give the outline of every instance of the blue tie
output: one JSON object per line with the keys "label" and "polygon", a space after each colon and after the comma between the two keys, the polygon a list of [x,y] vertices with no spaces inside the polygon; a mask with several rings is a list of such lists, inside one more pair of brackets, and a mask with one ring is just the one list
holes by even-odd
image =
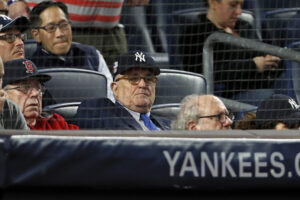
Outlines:
{"label": "blue tie", "polygon": [[144,123],[144,124],[149,130],[153,131],[157,131],[158,129],[155,125],[150,119],[147,115],[148,114],[142,114],[141,113],[140,118]]}

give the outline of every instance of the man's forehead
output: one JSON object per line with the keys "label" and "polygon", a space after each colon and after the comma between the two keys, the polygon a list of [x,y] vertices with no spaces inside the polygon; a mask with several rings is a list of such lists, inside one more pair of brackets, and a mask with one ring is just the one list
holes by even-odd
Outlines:
{"label": "man's forehead", "polygon": [[141,74],[139,73],[148,74],[154,74],[152,70],[146,68],[142,68],[136,67],[138,68],[134,68],[127,70],[124,74],[130,75],[128,74]]}
{"label": "man's forehead", "polygon": [[21,80],[14,83],[13,84],[23,85],[34,84],[39,84],[40,82],[35,78],[29,78],[27,79]]}
{"label": "man's forehead", "polygon": [[[47,8],[40,13],[40,18],[41,18],[43,22],[51,22],[51,21],[59,19],[60,20],[67,20],[67,16],[66,18],[65,14],[61,8],[54,6]],[[61,13],[61,15],[57,15],[57,13]]]}

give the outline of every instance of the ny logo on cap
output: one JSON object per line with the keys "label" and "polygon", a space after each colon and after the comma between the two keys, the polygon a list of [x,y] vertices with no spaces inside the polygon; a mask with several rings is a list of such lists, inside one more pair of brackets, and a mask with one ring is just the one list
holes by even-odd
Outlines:
{"label": "ny logo on cap", "polygon": [[288,101],[292,108],[294,109],[298,109],[300,106],[300,105],[297,104],[293,99],[289,99]]}
{"label": "ny logo on cap", "polygon": [[34,73],[34,68],[32,67],[32,63],[29,61],[24,61],[23,63],[25,66],[27,70],[26,73]]}
{"label": "ny logo on cap", "polygon": [[142,52],[138,53],[140,52],[136,52],[135,55],[135,61],[138,61],[139,59],[139,62],[146,62],[145,57],[145,56]]}

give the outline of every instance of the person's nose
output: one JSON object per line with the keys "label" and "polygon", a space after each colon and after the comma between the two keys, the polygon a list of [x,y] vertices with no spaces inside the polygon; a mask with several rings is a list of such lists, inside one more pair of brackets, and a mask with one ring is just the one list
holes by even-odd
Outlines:
{"label": "person's nose", "polygon": [[30,96],[33,97],[38,97],[40,95],[40,91],[36,88],[31,88],[30,92]]}
{"label": "person's nose", "polygon": [[224,127],[230,127],[231,126],[233,122],[230,118],[226,116],[225,122],[223,124]]}
{"label": "person's nose", "polygon": [[56,37],[60,37],[64,36],[64,32],[58,27],[56,27],[55,34]]}
{"label": "person's nose", "polygon": [[138,85],[140,86],[138,87],[146,87],[147,84],[146,83],[143,77],[141,77],[141,78]]}
{"label": "person's nose", "polygon": [[237,7],[235,11],[236,15],[241,15],[242,13],[242,5],[240,4],[238,5],[237,6]]}
{"label": "person's nose", "polygon": [[16,37],[15,44],[15,46],[22,47],[24,47],[24,43],[22,39],[18,37]]}

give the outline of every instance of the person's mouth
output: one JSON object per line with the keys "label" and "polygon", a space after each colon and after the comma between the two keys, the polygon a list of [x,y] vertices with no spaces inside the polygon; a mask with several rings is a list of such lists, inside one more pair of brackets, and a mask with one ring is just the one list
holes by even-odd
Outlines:
{"label": "person's mouth", "polygon": [[14,52],[14,54],[24,55],[22,54],[24,54],[24,50],[21,49]]}

